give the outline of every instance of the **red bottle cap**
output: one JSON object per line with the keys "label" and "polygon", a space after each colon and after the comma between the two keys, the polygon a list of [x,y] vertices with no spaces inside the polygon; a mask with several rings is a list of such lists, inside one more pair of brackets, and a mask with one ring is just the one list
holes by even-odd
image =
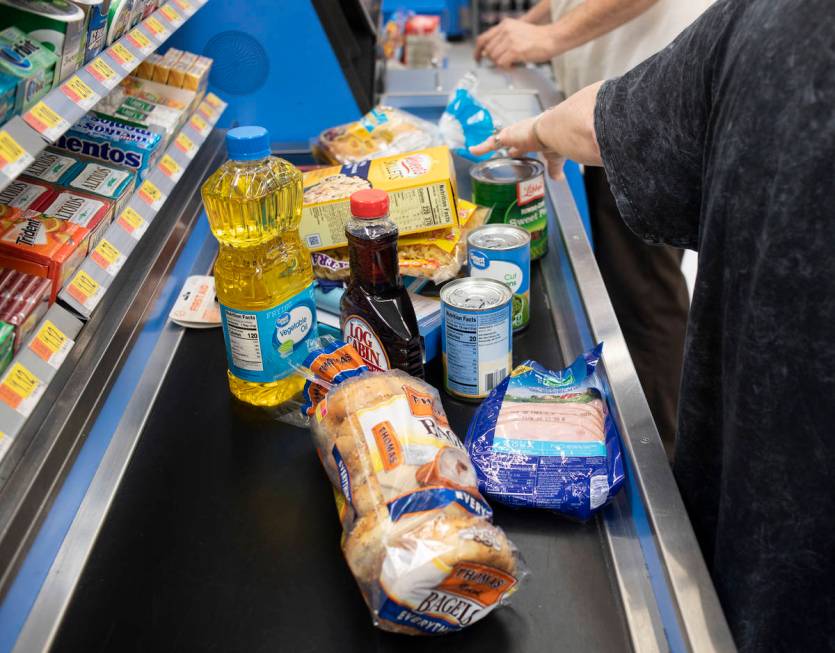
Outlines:
{"label": "red bottle cap", "polygon": [[354,192],[350,197],[350,206],[352,215],[356,218],[363,219],[371,219],[383,217],[388,214],[389,206],[389,200],[388,195],[385,191],[377,189],[365,189]]}

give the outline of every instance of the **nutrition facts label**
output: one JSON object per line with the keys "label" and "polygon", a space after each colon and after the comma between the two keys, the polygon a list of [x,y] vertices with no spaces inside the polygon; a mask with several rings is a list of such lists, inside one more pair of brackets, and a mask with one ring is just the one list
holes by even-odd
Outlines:
{"label": "nutrition facts label", "polygon": [[511,337],[510,318],[510,306],[506,305],[486,312],[461,311],[449,306],[444,306],[443,347],[447,365],[446,383],[448,389],[457,394],[469,397],[484,397],[506,377],[510,366]]}
{"label": "nutrition facts label", "polygon": [[257,315],[233,311],[224,307],[223,310],[224,320],[229,339],[229,348],[234,366],[248,371],[263,371],[263,365],[261,353],[261,345],[259,337]]}

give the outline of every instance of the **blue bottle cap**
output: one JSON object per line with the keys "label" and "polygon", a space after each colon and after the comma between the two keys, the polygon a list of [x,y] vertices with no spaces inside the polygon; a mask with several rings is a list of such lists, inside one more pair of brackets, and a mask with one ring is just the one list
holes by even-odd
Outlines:
{"label": "blue bottle cap", "polygon": [[256,160],[264,158],[271,154],[269,133],[265,128],[258,126],[244,126],[231,129],[227,132],[226,139],[227,152],[230,159],[238,161]]}

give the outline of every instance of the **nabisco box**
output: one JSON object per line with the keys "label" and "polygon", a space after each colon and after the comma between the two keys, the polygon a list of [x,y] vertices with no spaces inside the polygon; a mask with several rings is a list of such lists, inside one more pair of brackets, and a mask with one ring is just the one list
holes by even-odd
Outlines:
{"label": "nabisco box", "polygon": [[455,197],[456,193],[454,170],[449,149],[442,146],[357,163],[312,170],[304,174],[304,203],[299,232],[306,245],[314,251],[346,245],[345,226],[350,217],[350,195],[357,190],[372,188],[388,191],[390,205],[390,217],[397,225],[401,236],[440,229],[458,225]]}
{"label": "nabisco box", "polygon": [[13,208],[0,206],[0,267],[17,270],[26,274],[49,278],[52,283],[50,302],[54,302],[58,292],[66,280],[82,263],[87,253],[90,230],[78,224],[55,217],[50,217],[36,211],[29,210],[22,212]]}
{"label": "nabisco box", "polygon": [[91,233],[87,243],[90,251],[97,245],[113,218],[114,203],[104,198],[68,190],[60,190],[49,204],[41,208],[40,212],[47,216],[62,219],[85,228]]}

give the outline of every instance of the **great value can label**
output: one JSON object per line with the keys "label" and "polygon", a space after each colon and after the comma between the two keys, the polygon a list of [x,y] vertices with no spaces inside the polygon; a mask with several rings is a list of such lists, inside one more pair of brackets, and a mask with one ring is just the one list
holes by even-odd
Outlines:
{"label": "great value can label", "polygon": [[237,377],[246,381],[264,383],[274,382],[291,375],[294,364],[300,364],[307,354],[307,349],[298,346],[316,331],[316,313],[312,284],[306,289],[271,309],[260,311],[252,311],[221,305],[221,316],[229,370]]}

